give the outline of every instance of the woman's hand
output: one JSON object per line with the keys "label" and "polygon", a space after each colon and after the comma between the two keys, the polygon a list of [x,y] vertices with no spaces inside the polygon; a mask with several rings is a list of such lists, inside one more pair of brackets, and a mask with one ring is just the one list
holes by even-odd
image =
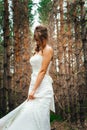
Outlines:
{"label": "woman's hand", "polygon": [[27,101],[35,99],[34,95],[35,93],[35,91],[33,89],[32,91],[28,96]]}

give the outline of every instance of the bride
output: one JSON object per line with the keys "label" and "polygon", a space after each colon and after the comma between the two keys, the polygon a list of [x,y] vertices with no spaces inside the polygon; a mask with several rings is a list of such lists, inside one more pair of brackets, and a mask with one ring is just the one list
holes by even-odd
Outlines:
{"label": "bride", "polygon": [[54,98],[54,94],[52,86],[52,79],[49,74],[50,64],[51,66],[53,55],[53,51],[52,47],[47,44],[48,40],[48,32],[46,27],[40,25],[35,28],[34,34],[34,38],[37,44],[36,43],[35,53],[30,59],[30,63],[32,67],[31,81],[30,84],[29,88],[28,95],[27,99],[20,105],[12,111],[7,114],[7,115],[0,119],[0,130],[50,130],[50,111],[51,109],[54,113],[55,111]]}

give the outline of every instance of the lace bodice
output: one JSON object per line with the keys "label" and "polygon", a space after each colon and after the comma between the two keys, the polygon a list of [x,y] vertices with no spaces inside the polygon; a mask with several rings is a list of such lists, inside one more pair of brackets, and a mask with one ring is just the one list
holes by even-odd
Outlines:
{"label": "lace bodice", "polygon": [[[39,54],[36,54],[30,58],[30,63],[32,67],[32,73],[36,73],[39,72],[41,67],[42,63],[43,56]],[[49,70],[51,65],[51,61],[50,63],[47,70],[46,74],[49,74]]]}

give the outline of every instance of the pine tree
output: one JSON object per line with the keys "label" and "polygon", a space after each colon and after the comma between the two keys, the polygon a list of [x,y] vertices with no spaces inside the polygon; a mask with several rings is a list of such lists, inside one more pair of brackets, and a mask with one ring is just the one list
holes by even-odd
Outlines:
{"label": "pine tree", "polygon": [[0,3],[0,118],[3,114],[3,98],[4,100],[3,93],[3,73],[4,71],[3,68],[4,70],[3,65],[3,59],[4,53],[3,40],[3,18],[4,20],[3,15],[4,7],[3,0],[1,0]]}
{"label": "pine tree", "polygon": [[49,24],[48,23],[49,15],[49,13],[52,9],[52,1],[50,0],[41,0],[39,3],[38,10],[37,8],[39,15],[39,22],[45,25]]}

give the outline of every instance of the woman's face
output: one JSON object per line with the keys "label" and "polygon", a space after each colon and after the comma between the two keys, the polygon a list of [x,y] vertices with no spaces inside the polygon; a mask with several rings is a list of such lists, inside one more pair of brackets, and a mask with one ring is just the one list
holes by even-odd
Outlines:
{"label": "woman's face", "polygon": [[39,39],[35,39],[36,42],[39,46],[40,44],[40,40]]}
{"label": "woman's face", "polygon": [[42,46],[43,42],[42,35],[41,37],[41,33],[42,32],[38,31],[35,30],[34,34],[34,38],[38,46]]}

